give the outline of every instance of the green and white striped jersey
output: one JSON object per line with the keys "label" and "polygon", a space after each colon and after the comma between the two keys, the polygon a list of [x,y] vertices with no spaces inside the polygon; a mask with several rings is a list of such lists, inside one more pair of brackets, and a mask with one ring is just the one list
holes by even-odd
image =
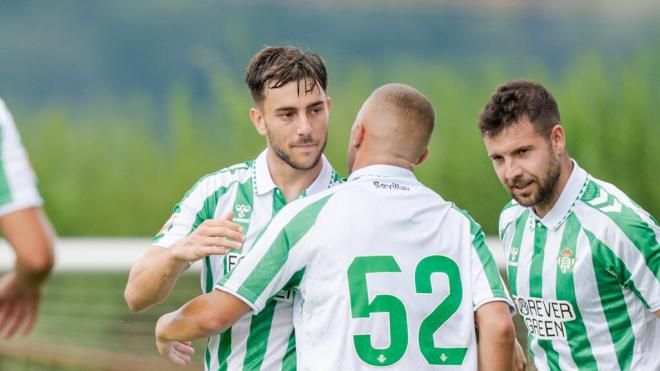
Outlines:
{"label": "green and white striped jersey", "polygon": [[30,163],[26,152],[21,143],[20,136],[16,128],[12,117],[6,107],[4,102],[0,98],[0,216],[5,215],[14,211],[36,206],[41,206],[43,203],[36,186],[36,178]]}
{"label": "green and white striped jersey", "polygon": [[230,274],[221,279],[216,287],[243,299],[257,314],[267,310],[273,296],[284,288],[295,287],[294,318],[298,365],[303,370],[360,370],[385,368],[401,370],[439,369],[446,370],[477,369],[477,359],[474,312],[482,304],[493,301],[510,301],[480,227],[466,214],[417,181],[412,172],[403,168],[385,165],[374,165],[355,171],[346,183],[290,204],[275,217],[250,252]]}
{"label": "green and white striped jersey", "polygon": [[652,312],[660,310],[660,229],[654,219],[614,186],[593,178],[574,162],[574,169],[556,204],[544,218],[538,218],[532,210],[511,202],[503,211],[500,218],[500,236],[504,246],[511,292],[518,309],[528,329],[528,337],[535,364],[539,370],[660,370],[660,322]]}
{"label": "green and white striped jersey", "polygon": [[[170,219],[153,241],[155,245],[169,247],[190,233],[205,220],[217,218],[233,210],[234,222],[243,226],[246,240],[240,253],[233,252],[224,256],[209,256],[204,259],[201,274],[202,292],[209,293],[219,278],[231,271],[250,249],[256,238],[271,219],[286,203],[284,196],[271,178],[266,159],[267,149],[254,161],[235,165],[206,176],[199,180],[176,206]],[[231,328],[209,340],[205,357],[205,370],[295,370],[295,346],[292,321],[292,292],[284,291],[258,315],[246,314]],[[327,189],[340,182],[340,178],[323,155],[323,167],[318,177],[300,197]]]}

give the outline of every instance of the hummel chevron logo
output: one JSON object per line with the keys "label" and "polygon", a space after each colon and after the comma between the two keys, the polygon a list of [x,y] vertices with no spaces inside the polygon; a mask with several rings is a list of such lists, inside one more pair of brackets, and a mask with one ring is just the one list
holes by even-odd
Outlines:
{"label": "hummel chevron logo", "polygon": [[598,207],[611,202],[612,203],[600,208],[601,211],[607,213],[613,212],[616,213],[621,212],[622,206],[620,202],[614,198],[610,198],[610,196],[608,193],[601,189],[600,194],[595,198],[587,202],[594,206]]}

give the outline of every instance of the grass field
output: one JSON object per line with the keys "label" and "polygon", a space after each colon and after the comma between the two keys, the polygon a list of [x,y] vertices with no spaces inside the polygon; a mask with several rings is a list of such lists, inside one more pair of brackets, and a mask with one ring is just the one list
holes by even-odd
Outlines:
{"label": "grass field", "polygon": [[[115,371],[124,370],[157,371],[184,370],[160,358],[155,347],[153,333],[156,320],[162,314],[175,309],[200,292],[198,275],[194,272],[184,274],[166,302],[143,313],[133,313],[127,307],[123,298],[123,292],[128,272],[108,273],[58,273],[53,276],[47,287],[41,308],[39,321],[31,334],[25,338],[17,338],[10,341],[0,340],[0,371],[30,371],[34,370],[53,371],[74,370]],[[201,370],[205,341],[199,341],[195,343],[196,353],[193,364],[188,370]],[[522,345],[526,342],[524,334],[519,332],[518,336]]]}

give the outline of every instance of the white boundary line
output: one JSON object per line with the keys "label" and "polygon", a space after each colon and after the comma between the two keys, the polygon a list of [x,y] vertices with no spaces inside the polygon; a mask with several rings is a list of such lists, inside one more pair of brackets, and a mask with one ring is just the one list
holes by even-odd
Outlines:
{"label": "white boundary line", "polygon": [[[87,237],[64,237],[58,239],[56,243],[56,258],[55,271],[128,271],[133,264],[143,255],[151,244],[152,239],[146,238]],[[13,267],[15,258],[13,251],[4,240],[0,240],[0,270],[5,271]],[[487,237],[486,241],[498,266],[502,269],[504,262],[500,242],[496,237]],[[196,263],[190,269],[199,271],[201,264]]]}

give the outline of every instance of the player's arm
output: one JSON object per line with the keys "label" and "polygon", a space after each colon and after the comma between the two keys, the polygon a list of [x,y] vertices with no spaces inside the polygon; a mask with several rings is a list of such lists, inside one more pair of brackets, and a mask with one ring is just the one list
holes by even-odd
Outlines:
{"label": "player's arm", "polygon": [[478,355],[479,371],[489,371],[512,370],[513,366],[513,361],[515,337],[515,332],[510,310],[509,305],[503,301],[493,301],[482,305],[475,311],[475,324],[479,330]]}
{"label": "player's arm", "polygon": [[145,254],[131,269],[124,294],[125,299],[130,309],[134,311],[141,311],[159,303],[167,298],[181,273],[192,263],[208,255],[224,255],[231,249],[240,248],[245,238],[241,235],[242,227],[230,221],[234,215],[230,212],[218,220],[206,220],[191,233],[168,248],[157,245],[151,246]]}
{"label": "player's arm", "polygon": [[229,293],[217,289],[207,294],[201,295],[187,303],[176,311],[163,315],[158,321],[156,327],[156,336],[158,341],[186,341],[209,337],[225,330],[233,325],[241,316],[249,311],[250,307],[240,299]]}
{"label": "player's arm", "polygon": [[40,286],[48,276],[54,264],[54,254],[53,250],[54,238],[54,231],[49,221],[41,207],[33,207],[16,211],[0,217],[0,225],[7,240],[15,251],[16,257],[15,268],[0,278],[0,328],[4,333],[4,337],[10,337],[23,325],[23,334],[27,334],[35,323],[40,296]]}

